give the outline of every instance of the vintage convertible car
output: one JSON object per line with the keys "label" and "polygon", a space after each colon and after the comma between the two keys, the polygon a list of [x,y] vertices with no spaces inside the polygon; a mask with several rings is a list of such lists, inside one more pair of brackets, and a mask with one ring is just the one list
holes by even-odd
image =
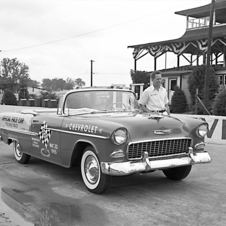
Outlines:
{"label": "vintage convertible car", "polygon": [[68,92],[60,98],[58,109],[30,110],[24,110],[20,112],[8,113],[0,113],[0,139],[8,144],[13,143],[14,154],[16,159],[19,163],[26,164],[32,156],[66,167],[71,167],[76,164],[80,164],[82,178],[86,187],[92,192],[97,194],[105,192],[110,184],[112,176],[124,176],[139,172],[153,172],[161,169],[166,177],[173,180],[181,180],[188,176],[191,170],[192,165],[202,163],[210,163],[211,158],[205,150],[204,138],[208,131],[208,124],[203,120],[184,116],[176,117],[166,115],[157,112],[149,113],[142,113],[140,109],[134,93],[128,89],[104,88],[92,88],[77,89]]}

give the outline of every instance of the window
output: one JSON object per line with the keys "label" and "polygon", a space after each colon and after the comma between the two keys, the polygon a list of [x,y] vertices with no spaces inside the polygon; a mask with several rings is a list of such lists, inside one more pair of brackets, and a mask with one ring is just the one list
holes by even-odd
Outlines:
{"label": "window", "polygon": [[205,27],[209,26],[209,19],[210,21],[209,17],[199,18],[194,18],[188,17],[187,28],[188,29],[192,29],[196,28]]}
{"label": "window", "polygon": [[101,110],[119,110],[117,109],[124,110],[132,110],[130,111],[137,110],[139,107],[135,95],[131,92],[127,91],[107,90],[90,90],[86,91],[83,91],[71,93],[67,96],[65,107],[65,112],[69,114],[74,114],[80,112],[88,111]]}
{"label": "window", "polygon": [[226,85],[226,75],[225,74],[223,75],[219,75],[218,79],[219,81],[219,85]]}

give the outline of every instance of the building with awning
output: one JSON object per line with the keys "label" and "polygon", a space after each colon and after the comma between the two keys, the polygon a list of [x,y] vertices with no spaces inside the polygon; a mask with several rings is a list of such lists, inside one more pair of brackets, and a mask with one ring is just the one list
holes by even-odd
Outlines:
{"label": "building with awning", "polygon": [[[135,72],[137,69],[137,61],[141,59],[149,53],[154,59],[154,70],[160,70],[164,79],[164,83],[169,95],[169,99],[171,99],[171,94],[174,86],[176,85],[183,89],[187,97],[188,102],[190,102],[190,96],[188,89],[187,79],[190,74],[193,67],[206,64],[207,57],[210,13],[211,3],[203,6],[180,11],[175,12],[176,15],[186,16],[186,30],[183,36],[177,39],[168,40],[164,41],[147,43],[128,46],[128,48],[133,48],[134,68]],[[216,76],[218,76],[219,84],[226,85],[226,0],[216,0],[214,9],[212,34],[211,49],[210,64],[214,67]],[[168,51],[176,55],[177,59],[177,66],[173,68],[157,68],[157,63],[160,56],[167,53]],[[186,60],[187,64],[182,66],[181,63],[181,57]],[[167,56],[166,54],[165,60],[167,60]]]}

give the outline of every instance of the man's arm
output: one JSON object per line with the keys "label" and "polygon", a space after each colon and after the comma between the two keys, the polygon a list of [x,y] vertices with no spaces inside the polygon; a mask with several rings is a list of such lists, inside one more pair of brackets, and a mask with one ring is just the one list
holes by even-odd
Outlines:
{"label": "man's arm", "polygon": [[165,89],[165,104],[166,102],[165,107],[166,111],[168,114],[169,116],[170,114],[169,102],[167,92]]}
{"label": "man's arm", "polygon": [[169,116],[170,114],[170,110],[168,102],[165,106],[166,110],[166,111],[168,114]]}
{"label": "man's arm", "polygon": [[143,112],[148,112],[149,114],[150,110],[146,107],[147,101],[148,103],[149,96],[146,88],[142,94],[142,96],[141,96],[139,101],[138,102],[140,107]]}
{"label": "man's arm", "polygon": [[149,113],[150,111],[145,105],[139,104],[140,107],[143,112],[145,112]]}

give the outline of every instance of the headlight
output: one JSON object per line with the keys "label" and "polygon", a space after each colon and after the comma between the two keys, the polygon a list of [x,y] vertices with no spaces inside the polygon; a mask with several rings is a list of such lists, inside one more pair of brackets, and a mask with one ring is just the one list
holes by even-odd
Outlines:
{"label": "headlight", "polygon": [[123,144],[127,139],[127,130],[125,129],[119,129],[115,131],[112,136],[113,142],[118,145]]}
{"label": "headlight", "polygon": [[196,132],[199,137],[203,137],[207,134],[208,130],[208,126],[206,124],[202,124],[204,125],[200,125],[197,129]]}

